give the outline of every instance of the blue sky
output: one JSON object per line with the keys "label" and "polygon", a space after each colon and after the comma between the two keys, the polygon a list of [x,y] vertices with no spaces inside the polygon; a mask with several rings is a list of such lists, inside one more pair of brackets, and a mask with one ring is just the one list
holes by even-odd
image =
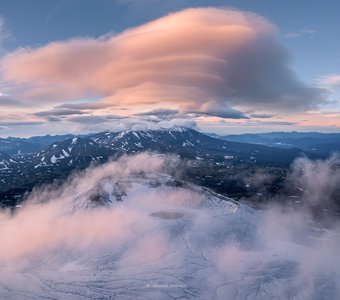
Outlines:
{"label": "blue sky", "polygon": [[[338,16],[340,9],[340,1],[274,1],[256,0],[220,1],[216,0],[206,1],[174,0],[170,1],[150,0],[62,0],[58,1],[42,0],[21,1],[17,0],[0,1],[0,14],[2,18],[1,35],[1,56],[5,57],[21,48],[36,49],[57,41],[68,41],[76,38],[81,39],[91,38],[97,40],[109,35],[116,35],[129,28],[134,28],[173,12],[177,12],[187,8],[208,6],[226,9],[235,9],[245,12],[250,12],[264,18],[278,29],[276,40],[285,49],[290,60],[289,67],[305,82],[311,86],[326,88],[329,93],[326,100],[332,103],[309,111],[316,116],[314,122],[299,125],[299,118],[304,118],[302,113],[294,117],[289,116],[286,121],[286,113],[274,113],[282,124],[276,130],[307,130],[338,131],[339,118],[336,114],[340,107],[336,100],[340,97],[339,84],[329,84],[331,77],[340,74],[340,40],[339,36],[340,20]],[[5,79],[1,84],[5,89],[2,93],[6,98],[6,107],[0,107],[2,111],[2,128],[0,136],[40,134],[49,131],[54,132],[72,130],[88,130],[78,125],[71,129],[69,123],[56,125],[52,123],[48,125],[46,121],[23,117],[25,122],[32,122],[29,130],[13,124],[18,113],[30,115],[39,112],[39,107],[46,111],[65,102],[31,105],[27,108],[9,107],[7,98],[22,101],[20,94],[12,90],[10,94],[5,87],[18,85]],[[241,131],[267,131],[273,126],[265,125],[256,125],[234,122],[229,118],[203,120],[203,116],[188,115],[187,108],[185,118],[193,118],[201,128],[220,132]],[[162,109],[178,109],[173,104],[167,107],[154,105],[149,107],[135,105],[132,113]],[[318,124],[319,113],[325,111],[335,118],[334,124],[323,126],[322,122]],[[70,103],[95,101],[103,95],[90,94],[79,98],[74,97]],[[88,110],[85,112],[91,116],[102,116],[109,112]],[[44,129],[33,122],[46,122]],[[15,90],[22,90],[22,84]],[[117,106],[113,114],[117,115]],[[183,118],[183,114],[175,117]],[[124,110],[126,105],[120,106]]]}

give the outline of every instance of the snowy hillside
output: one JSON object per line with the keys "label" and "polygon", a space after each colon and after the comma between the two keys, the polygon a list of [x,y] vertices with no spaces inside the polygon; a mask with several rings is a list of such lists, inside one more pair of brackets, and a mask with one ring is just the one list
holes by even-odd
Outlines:
{"label": "snowy hillside", "polygon": [[[161,173],[169,162],[165,157],[142,154],[131,158],[125,158],[96,168],[79,175],[57,190],[50,189],[32,194],[30,201],[16,211],[14,216],[2,214],[0,232],[6,242],[0,244],[0,265],[2,272],[0,280],[0,299],[18,299],[28,295],[32,298],[73,299],[305,299],[337,299],[339,295],[340,276],[339,272],[338,241],[334,232],[320,230],[299,215],[282,214],[275,211],[258,211],[202,188]],[[17,247],[19,241],[24,247]]]}
{"label": "snowy hillside", "polygon": [[[205,162],[212,166],[218,166],[228,168],[239,165],[287,166],[297,157],[303,154],[299,149],[281,149],[243,143],[229,142],[213,138],[194,130],[182,128],[174,128],[176,129],[139,131],[103,132],[83,137],[56,136],[56,141],[48,145],[42,145],[53,140],[53,136],[37,137],[28,139],[16,139],[10,138],[1,140],[12,150],[7,152],[0,152],[0,206],[15,206],[25,193],[37,185],[65,179],[72,171],[84,169],[92,165],[98,165],[126,154],[130,155],[147,151],[166,154],[178,155],[183,158],[196,161],[200,163]],[[22,144],[34,142],[39,144],[38,150],[28,152],[16,149],[17,140]],[[12,153],[15,148],[19,153]],[[14,139],[14,144],[10,146]]]}

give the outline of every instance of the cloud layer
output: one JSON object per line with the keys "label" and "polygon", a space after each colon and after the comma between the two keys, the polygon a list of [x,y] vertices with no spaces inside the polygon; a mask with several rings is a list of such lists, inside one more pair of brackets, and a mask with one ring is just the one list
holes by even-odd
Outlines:
{"label": "cloud layer", "polygon": [[241,118],[246,117],[243,112],[250,109],[262,112],[307,110],[316,106],[324,101],[324,90],[311,87],[300,81],[290,66],[289,56],[285,48],[276,40],[276,28],[264,19],[251,13],[215,8],[200,8],[186,10],[169,15],[144,25],[116,34],[99,38],[83,38],[51,43],[39,48],[31,49],[20,49],[4,58],[2,65],[3,78],[17,87],[12,92],[21,99],[28,101],[56,102],[77,100],[83,97],[92,96],[101,97],[100,102],[110,106],[147,105],[179,109],[184,112],[199,112],[229,118]]}
{"label": "cloud layer", "polygon": [[322,230],[310,222],[310,215],[304,211],[288,210],[283,212],[276,208],[265,210],[255,210],[245,205],[219,198],[214,194],[190,184],[163,184],[172,177],[162,174],[170,166],[177,170],[180,166],[175,158],[144,153],[131,157],[123,157],[119,160],[78,173],[62,186],[49,186],[33,191],[24,205],[13,213],[0,211],[0,233],[3,241],[0,245],[0,299],[20,298],[24,295],[64,299],[109,298],[130,299],[131,295],[140,299],[210,299],[215,295],[217,299],[271,299],[275,298],[318,299],[339,299],[340,272],[338,229],[335,224],[332,230]]}

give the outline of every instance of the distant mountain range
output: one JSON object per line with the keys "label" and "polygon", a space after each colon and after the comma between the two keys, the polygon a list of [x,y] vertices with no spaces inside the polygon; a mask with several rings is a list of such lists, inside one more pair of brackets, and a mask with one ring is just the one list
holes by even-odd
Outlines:
{"label": "distant mountain range", "polygon": [[33,152],[37,151],[41,149],[45,146],[47,146],[53,143],[63,141],[70,138],[75,137],[75,135],[68,134],[66,135],[56,135],[36,136],[28,138],[15,138],[17,137],[0,138],[0,152],[4,152],[12,155],[15,154]]}
{"label": "distant mountain range", "polygon": [[195,165],[209,165],[210,169],[217,166],[223,171],[223,167],[242,165],[279,167],[288,166],[297,156],[305,155],[314,158],[320,157],[313,153],[295,148],[273,147],[236,141],[229,141],[215,138],[191,129],[178,128],[167,130],[107,132],[78,136],[71,135],[47,136],[34,137],[26,139],[22,138],[12,138],[0,139],[0,205],[12,205],[17,203],[22,197],[24,193],[31,190],[34,186],[66,178],[72,171],[83,169],[91,165],[100,164],[125,154],[129,155],[145,151],[176,154],[187,160],[193,161]]}
{"label": "distant mountain range", "polygon": [[323,156],[327,156],[334,152],[340,152],[340,133],[329,133],[307,132],[270,132],[272,133],[249,134],[231,135],[219,136],[213,133],[212,136],[218,138],[229,141],[247,143],[258,144],[283,148],[297,148]]}

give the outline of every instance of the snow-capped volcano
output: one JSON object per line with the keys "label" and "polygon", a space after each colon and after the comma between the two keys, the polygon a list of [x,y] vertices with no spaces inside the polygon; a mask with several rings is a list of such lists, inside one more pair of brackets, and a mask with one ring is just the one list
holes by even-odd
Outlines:
{"label": "snow-capped volcano", "polygon": [[[65,178],[73,171],[86,168],[91,165],[97,165],[126,154],[130,155],[143,152],[152,152],[178,155],[184,159],[191,160],[211,166],[223,166],[252,165],[287,166],[302,153],[297,149],[282,149],[250,144],[231,142],[210,137],[192,129],[177,128],[173,129],[109,132],[103,132],[82,137],[71,136],[55,136],[56,141],[48,145],[44,145],[53,140],[53,136],[37,137],[26,139],[19,139],[21,145],[27,143],[32,145],[26,148],[21,146],[20,153],[11,154],[14,148],[19,152],[15,145],[10,146],[13,138],[1,140],[12,150],[3,154],[0,159],[0,205],[17,205],[17,199],[21,199],[23,194],[38,184],[42,184]],[[27,152],[22,149],[31,149],[33,142],[40,145],[38,150]]]}
{"label": "snow-capped volcano", "polygon": [[120,151],[126,153],[137,153],[145,151],[154,151],[162,153],[175,153],[185,157],[193,158],[198,157],[210,159],[219,158],[219,159],[227,157],[239,162],[254,162],[258,161],[263,163],[274,162],[281,164],[286,164],[292,161],[296,157],[300,155],[301,151],[297,149],[281,149],[243,143],[231,142],[214,138],[191,129],[185,128],[139,131],[104,132],[88,136],[96,143],[116,151]]}

